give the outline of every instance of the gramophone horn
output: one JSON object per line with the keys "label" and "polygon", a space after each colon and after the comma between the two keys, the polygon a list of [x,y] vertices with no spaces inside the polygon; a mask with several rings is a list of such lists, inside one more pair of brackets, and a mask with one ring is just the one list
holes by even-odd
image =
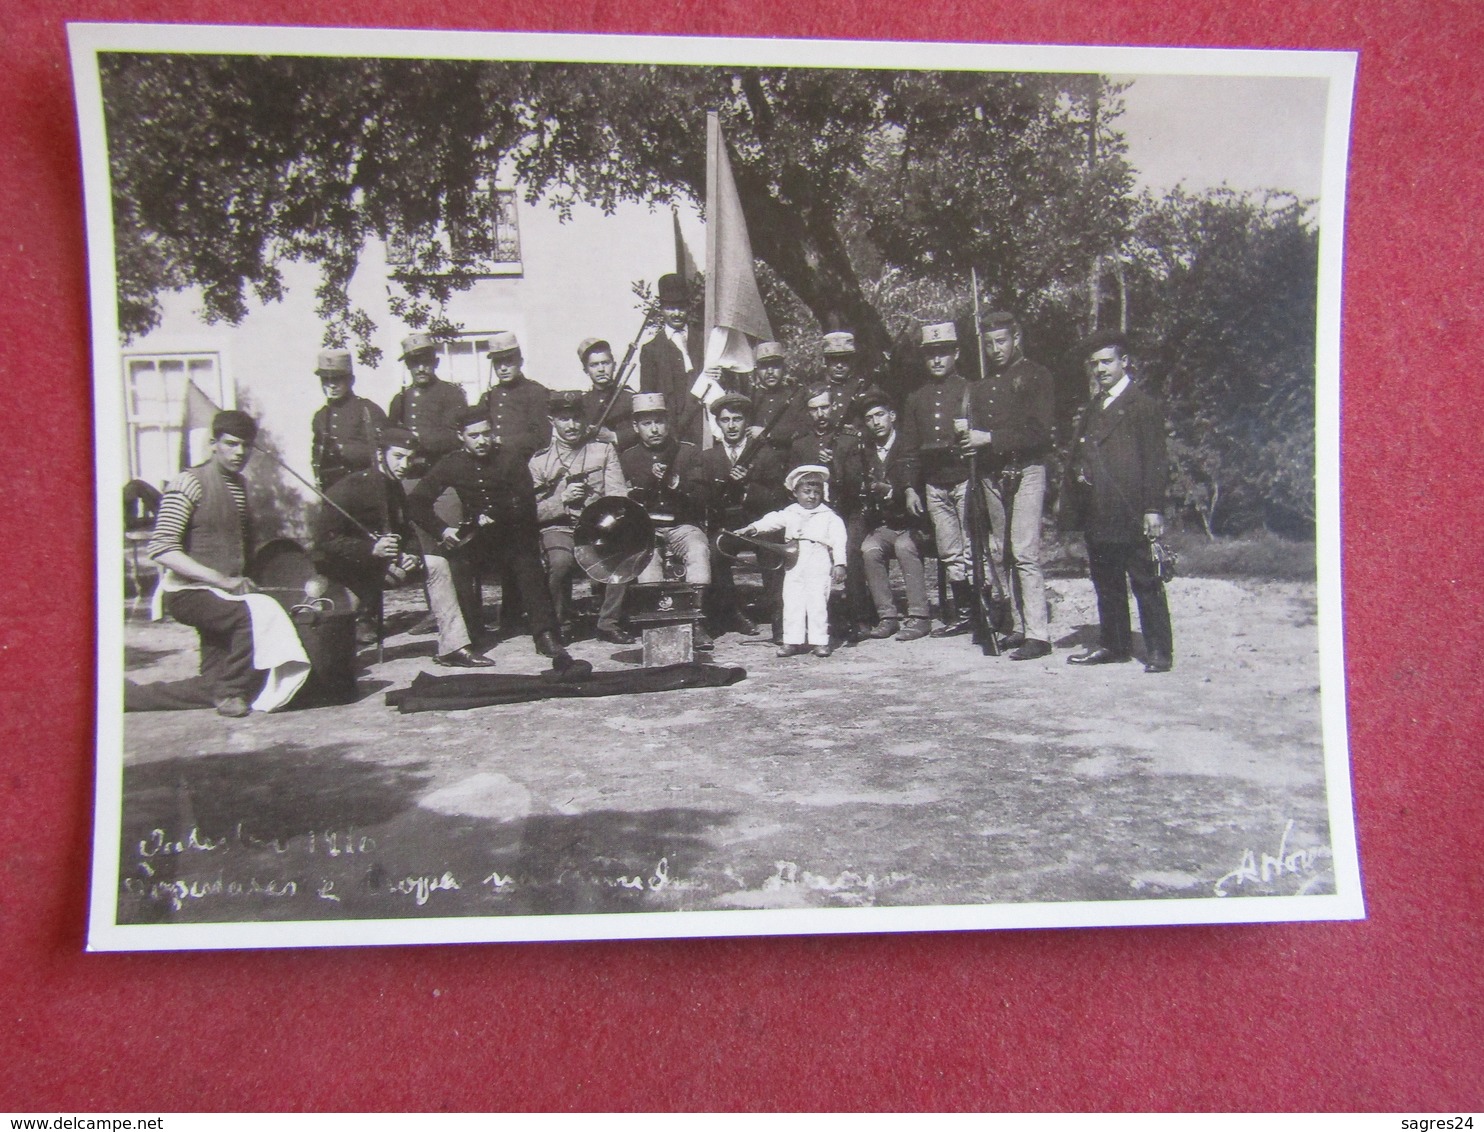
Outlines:
{"label": "gramophone horn", "polygon": [[608,585],[634,581],[649,562],[655,551],[655,527],[646,510],[633,500],[619,496],[606,496],[595,500],[584,508],[573,529],[574,557],[589,578]]}
{"label": "gramophone horn", "polygon": [[798,560],[798,545],[794,542],[777,542],[740,535],[723,530],[716,535],[713,541],[714,549],[722,556],[735,561],[749,548],[757,553],[759,565],[782,563],[786,567],[792,567]]}

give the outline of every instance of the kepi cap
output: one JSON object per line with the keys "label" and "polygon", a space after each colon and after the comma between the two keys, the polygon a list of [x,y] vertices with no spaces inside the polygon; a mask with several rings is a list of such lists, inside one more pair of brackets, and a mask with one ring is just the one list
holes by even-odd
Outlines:
{"label": "kepi cap", "polygon": [[506,331],[500,331],[492,335],[490,339],[490,347],[486,356],[492,359],[498,356],[520,352],[520,347],[516,334]]}
{"label": "kepi cap", "polygon": [[924,325],[922,329],[921,343],[922,347],[945,346],[958,346],[957,327],[952,321],[940,323]]}
{"label": "kepi cap", "polygon": [[437,349],[438,344],[434,336],[426,332],[415,332],[402,339],[401,344],[402,351],[400,358],[405,361],[410,354],[421,351]]}
{"label": "kepi cap", "polygon": [[549,415],[554,416],[565,414],[574,414],[581,418],[584,411],[583,395],[581,391],[568,389],[551,391],[548,396],[547,403],[547,410]]}
{"label": "kepi cap", "polygon": [[854,333],[846,331],[827,332],[823,337],[823,352],[826,357],[832,356],[851,355],[856,354],[856,345]]}
{"label": "kepi cap", "polygon": [[758,344],[754,352],[755,361],[759,364],[771,360],[783,361],[785,357],[785,352],[781,343],[774,341],[766,341]]}
{"label": "kepi cap", "polygon": [[612,348],[608,341],[601,338],[590,337],[582,340],[577,349],[578,356],[583,365],[587,364],[589,354],[600,348],[612,354]]}
{"label": "kepi cap", "polygon": [[635,393],[632,399],[631,416],[638,416],[642,414],[666,414],[665,396],[660,393]]}
{"label": "kepi cap", "polygon": [[323,379],[345,377],[353,380],[353,362],[351,352],[343,349],[321,350],[317,355],[315,374]]}
{"label": "kepi cap", "polygon": [[415,450],[417,446],[416,434],[409,430],[393,426],[381,428],[377,435],[378,448],[383,450],[394,447]]}

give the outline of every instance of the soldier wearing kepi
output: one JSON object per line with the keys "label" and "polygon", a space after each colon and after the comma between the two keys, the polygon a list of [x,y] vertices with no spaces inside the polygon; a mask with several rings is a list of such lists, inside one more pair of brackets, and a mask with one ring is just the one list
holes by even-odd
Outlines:
{"label": "soldier wearing kepi", "polygon": [[937,552],[953,593],[958,617],[931,632],[936,637],[968,633],[972,625],[970,616],[971,594],[968,580],[967,503],[968,464],[960,450],[955,421],[965,417],[967,383],[958,373],[959,346],[956,328],[951,321],[923,326],[921,344],[929,379],[909,394],[903,410],[902,430],[906,444],[914,454],[914,473],[924,495],[913,489],[905,493],[906,507],[915,518],[926,512],[933,529]]}
{"label": "soldier wearing kepi", "polygon": [[[360,643],[374,643],[381,620],[383,593],[422,574],[423,566],[417,535],[409,517],[403,484],[415,450],[415,436],[408,430],[387,426],[378,433],[376,464],[341,478],[326,495],[331,505],[320,508],[314,539],[316,564],[322,573],[348,588],[359,602],[357,632]],[[446,569],[429,586],[446,585],[452,601],[451,580]]]}
{"label": "soldier wearing kepi", "polygon": [[[699,592],[702,606],[712,577],[709,546],[705,531],[705,487],[700,448],[670,435],[668,410],[662,394],[641,393],[634,396],[634,420],[640,443],[624,451],[619,458],[633,498],[643,505],[654,522],[658,538],[664,543],[665,554],[683,571],[684,580]],[[642,584],[664,580],[664,558],[657,553],[636,580]],[[711,641],[699,623],[695,627],[695,648],[711,648]]]}
{"label": "soldier wearing kepi", "polygon": [[401,359],[410,373],[411,384],[394,396],[387,415],[390,424],[413,431],[417,441],[418,454],[409,473],[410,479],[420,476],[427,466],[460,447],[457,422],[460,415],[469,405],[462,386],[439,379],[436,375],[439,357],[436,339],[429,333],[417,332],[403,338]]}
{"label": "soldier wearing kepi", "polygon": [[753,398],[756,426],[760,428],[777,417],[778,421],[767,437],[767,442],[781,460],[786,460],[793,441],[810,431],[809,419],[788,377],[785,352],[780,342],[761,342],[754,351],[756,366],[753,376]]}
{"label": "soldier wearing kepi", "polygon": [[513,333],[501,332],[492,336],[488,356],[492,366],[495,382],[483,395],[477,405],[486,412],[492,427],[492,443],[501,450],[519,455],[521,459],[527,460],[538,450],[546,445],[549,433],[548,402],[549,389],[523,374],[523,357],[518,340]]}
{"label": "soldier wearing kepi", "polygon": [[584,420],[590,431],[598,426],[606,411],[607,416],[596,433],[597,438],[613,445],[620,451],[632,446],[638,439],[633,423],[633,393],[627,389],[615,390],[617,378],[616,365],[611,345],[605,339],[589,338],[580,343],[577,353],[592,387],[582,393]]}
{"label": "soldier wearing kepi", "polygon": [[[448,549],[460,590],[463,622],[477,624],[481,596],[473,583],[479,566],[491,566],[512,579],[528,617],[536,650],[562,668],[572,663],[562,644],[541,563],[534,489],[526,459],[516,453],[494,447],[492,426],[484,408],[467,409],[460,422],[461,451],[450,454],[434,465],[409,496],[409,511],[416,524]],[[455,489],[465,518],[459,527],[447,526],[433,506],[447,488]],[[450,611],[435,609],[442,642]],[[445,653],[445,662],[466,666],[463,661]]]}
{"label": "soldier wearing kepi", "polygon": [[[855,405],[865,424],[862,457],[866,473],[862,508],[867,532],[860,545],[865,576],[878,617],[877,626],[866,635],[873,639],[915,640],[927,636],[931,628],[924,564],[913,517],[907,512],[907,493],[915,493],[915,461],[896,426],[898,416],[889,397],[875,386],[862,394]],[[895,556],[902,574],[907,598],[907,618],[904,628],[900,623],[889,579],[889,561]]]}
{"label": "soldier wearing kepi", "polygon": [[1083,531],[1099,610],[1100,638],[1098,647],[1067,659],[1073,665],[1097,665],[1127,661],[1133,654],[1128,592],[1131,587],[1137,603],[1146,650],[1145,672],[1162,673],[1172,669],[1172,626],[1164,587],[1149,544],[1162,535],[1168,476],[1164,415],[1158,404],[1130,380],[1128,345],[1122,333],[1107,331],[1093,334],[1081,347],[1097,391],[1085,410],[1069,464],[1067,526]]}
{"label": "soldier wearing kepi", "polygon": [[[614,445],[601,440],[583,441],[586,433],[582,391],[564,390],[550,393],[551,444],[530,458],[529,467],[534,484],[537,514],[551,597],[565,635],[568,631],[572,581],[580,571],[574,555],[573,529],[583,509],[599,497],[628,495],[628,486]],[[614,583],[603,588],[595,636],[612,644],[628,645],[638,639],[619,625],[626,586]]]}
{"label": "soldier wearing kepi", "polygon": [[353,394],[354,375],[351,352],[344,350],[324,350],[317,355],[316,370],[327,402],[312,417],[312,465],[315,479],[321,490],[327,491],[344,475],[372,468],[375,459],[377,434],[387,423],[387,416],[375,403]]}
{"label": "soldier wearing kepi", "polygon": [[1054,379],[1048,370],[1024,357],[1020,324],[1012,314],[994,311],[982,321],[987,373],[985,380],[970,382],[970,422],[965,447],[975,452],[989,514],[992,554],[998,560],[1008,559],[1008,585],[1016,626],[998,645],[1015,661],[1041,658],[1051,654],[1043,569],[1040,562],[1041,525],[1046,486],[1046,461],[1051,449],[1055,407]]}
{"label": "soldier wearing kepi", "polygon": [[823,335],[823,351],[827,382],[832,394],[832,411],[831,422],[835,429],[856,430],[851,411],[854,401],[869,384],[860,373],[855,336],[851,331],[835,331]]}

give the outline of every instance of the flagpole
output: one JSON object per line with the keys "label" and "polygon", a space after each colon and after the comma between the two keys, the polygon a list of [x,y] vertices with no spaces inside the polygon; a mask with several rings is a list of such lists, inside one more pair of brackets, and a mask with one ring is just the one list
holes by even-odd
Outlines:
{"label": "flagpole", "polygon": [[[718,267],[720,263],[720,226],[717,210],[720,197],[719,180],[721,138],[718,111],[707,111],[706,190],[706,268],[704,284],[703,333],[701,338],[703,358],[709,348],[712,331],[716,324],[717,310]],[[702,450],[709,449],[714,445],[714,435],[703,404]]]}

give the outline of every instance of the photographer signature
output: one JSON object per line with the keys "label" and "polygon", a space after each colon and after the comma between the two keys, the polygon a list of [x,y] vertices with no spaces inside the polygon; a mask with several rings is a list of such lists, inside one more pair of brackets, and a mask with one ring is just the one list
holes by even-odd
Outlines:
{"label": "photographer signature", "polygon": [[1320,847],[1288,850],[1288,840],[1295,823],[1291,818],[1285,826],[1276,855],[1261,853],[1261,860],[1251,848],[1245,851],[1238,867],[1221,877],[1212,888],[1217,898],[1231,895],[1226,886],[1231,883],[1239,886],[1247,882],[1268,883],[1286,874],[1300,876],[1310,871],[1324,851]]}

